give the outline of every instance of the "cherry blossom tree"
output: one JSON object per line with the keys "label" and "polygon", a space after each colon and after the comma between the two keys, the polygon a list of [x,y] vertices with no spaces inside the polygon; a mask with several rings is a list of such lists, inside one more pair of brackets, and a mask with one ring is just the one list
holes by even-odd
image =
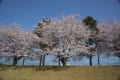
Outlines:
{"label": "cherry blossom tree", "polygon": [[118,56],[120,59],[120,25],[119,21],[114,21],[112,25],[111,34],[112,32],[111,36],[112,34],[112,38],[110,39],[112,39],[113,51],[112,50],[113,55]]}
{"label": "cherry blossom tree", "polygon": [[102,23],[97,26],[99,30],[97,35],[96,38],[97,49],[98,61],[99,66],[100,65],[100,61],[99,57],[100,59],[100,54],[106,54],[107,56],[111,54],[112,53],[114,48],[113,46],[114,38],[114,34],[113,36],[114,32],[113,29],[114,27],[113,26],[109,24],[104,22],[105,23]]}
{"label": "cherry blossom tree", "polygon": [[16,65],[19,59],[24,58],[22,57],[27,56],[28,50],[30,49],[30,45],[33,41],[34,40],[36,39],[35,35],[31,32],[33,31],[25,31],[19,28],[21,27],[17,24],[11,24],[13,25],[5,26],[0,26],[0,52],[1,56],[9,56],[13,58],[13,65]]}
{"label": "cherry blossom tree", "polygon": [[46,18],[44,19],[38,23],[36,27],[35,26],[35,30],[34,33],[37,34],[38,38],[39,36],[39,43],[38,41],[40,52],[36,55],[39,55],[40,59],[40,64],[39,62],[40,67],[42,63],[44,67],[45,60],[45,56],[46,54],[50,54],[51,51],[53,47],[55,47],[58,41],[57,36],[56,38],[57,31],[56,33],[57,29],[56,25],[57,25],[55,20],[50,19]]}
{"label": "cherry blossom tree", "polygon": [[87,38],[85,37],[88,37],[89,33],[88,31],[87,33],[87,28],[85,27],[84,26],[77,15],[70,15],[68,16],[64,16],[59,19],[58,18],[57,25],[58,26],[56,26],[58,30],[57,31],[57,36],[59,37],[56,37],[60,40],[58,40],[59,42],[57,46],[58,47],[53,48],[53,54],[57,56],[59,61],[59,66],[60,64],[60,60],[65,67],[66,65],[66,63],[69,57],[71,57],[77,54],[84,53],[82,52],[87,52],[87,48],[88,49],[85,45],[86,44],[85,41]]}
{"label": "cherry blossom tree", "polygon": [[110,52],[110,51],[112,47],[112,37],[113,39],[112,32],[111,34],[112,28],[107,24],[101,24],[97,27],[99,28],[98,40],[99,44],[98,42],[99,45],[98,50],[100,52]]}
{"label": "cherry blossom tree", "polygon": [[97,37],[97,54],[101,55],[99,54],[103,53],[102,54],[110,55],[114,55],[119,57],[120,55],[120,26],[119,22],[115,21],[114,20],[112,24],[104,23],[99,24],[98,27],[99,31]]}

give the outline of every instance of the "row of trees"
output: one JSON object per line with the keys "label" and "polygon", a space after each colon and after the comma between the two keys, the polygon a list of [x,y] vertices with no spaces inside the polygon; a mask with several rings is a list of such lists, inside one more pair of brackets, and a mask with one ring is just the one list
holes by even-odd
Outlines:
{"label": "row of trees", "polygon": [[19,25],[13,24],[15,25],[5,26],[0,26],[0,56],[5,56],[12,57],[13,59],[13,65],[16,65],[18,60],[26,57],[38,59],[40,60],[39,64],[40,66],[43,65],[44,67],[45,59],[46,55],[51,55],[56,56],[59,65],[59,67],[61,62],[64,66],[66,66],[67,61],[69,58],[74,56],[79,57],[82,55],[86,56],[89,58],[89,62],[91,66],[92,64],[92,57],[93,55],[97,55],[98,57],[98,62],[100,65],[100,61],[99,58],[100,54],[104,54],[107,53],[120,57],[120,23],[116,22],[114,22],[110,25],[105,23],[99,24],[97,26],[97,22],[91,16],[87,16],[84,20],[81,21],[77,15],[67,15],[69,16],[65,16],[58,18],[52,19],[46,18],[40,21],[39,21],[34,30],[34,31],[20,29]]}

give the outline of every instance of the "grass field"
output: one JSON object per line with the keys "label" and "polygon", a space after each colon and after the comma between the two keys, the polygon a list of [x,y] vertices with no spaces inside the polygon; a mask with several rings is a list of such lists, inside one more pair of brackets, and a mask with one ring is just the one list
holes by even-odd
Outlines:
{"label": "grass field", "polygon": [[91,66],[93,67],[87,66],[79,66],[63,67],[50,67],[50,66],[38,68],[39,67],[31,67],[25,66],[27,67],[19,66],[15,67],[9,66],[0,66],[0,80],[120,80],[120,66],[99,66],[101,67],[95,66]]}

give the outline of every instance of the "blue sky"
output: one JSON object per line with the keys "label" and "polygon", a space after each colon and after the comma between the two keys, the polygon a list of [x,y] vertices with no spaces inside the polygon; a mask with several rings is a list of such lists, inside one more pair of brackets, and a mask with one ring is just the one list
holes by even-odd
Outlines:
{"label": "blue sky", "polygon": [[15,22],[19,23],[22,27],[33,29],[35,25],[39,20],[44,18],[47,17],[54,17],[72,14],[76,14],[80,15],[81,19],[82,19],[89,15],[89,16],[93,16],[98,22],[100,22],[104,20],[111,21],[111,20],[120,19],[120,0],[0,0],[0,24],[5,24],[7,25]]}

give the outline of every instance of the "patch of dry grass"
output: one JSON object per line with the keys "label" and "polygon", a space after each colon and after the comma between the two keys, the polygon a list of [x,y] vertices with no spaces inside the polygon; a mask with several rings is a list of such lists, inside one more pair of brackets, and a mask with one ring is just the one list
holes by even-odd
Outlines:
{"label": "patch of dry grass", "polygon": [[0,66],[0,80],[120,80],[120,66],[103,66],[97,67],[99,66],[91,66],[93,67],[87,66],[78,66],[64,67],[58,68],[60,67],[50,67],[50,66],[38,68],[39,67],[27,67],[29,66],[24,67],[20,66],[21,67],[4,66]]}

